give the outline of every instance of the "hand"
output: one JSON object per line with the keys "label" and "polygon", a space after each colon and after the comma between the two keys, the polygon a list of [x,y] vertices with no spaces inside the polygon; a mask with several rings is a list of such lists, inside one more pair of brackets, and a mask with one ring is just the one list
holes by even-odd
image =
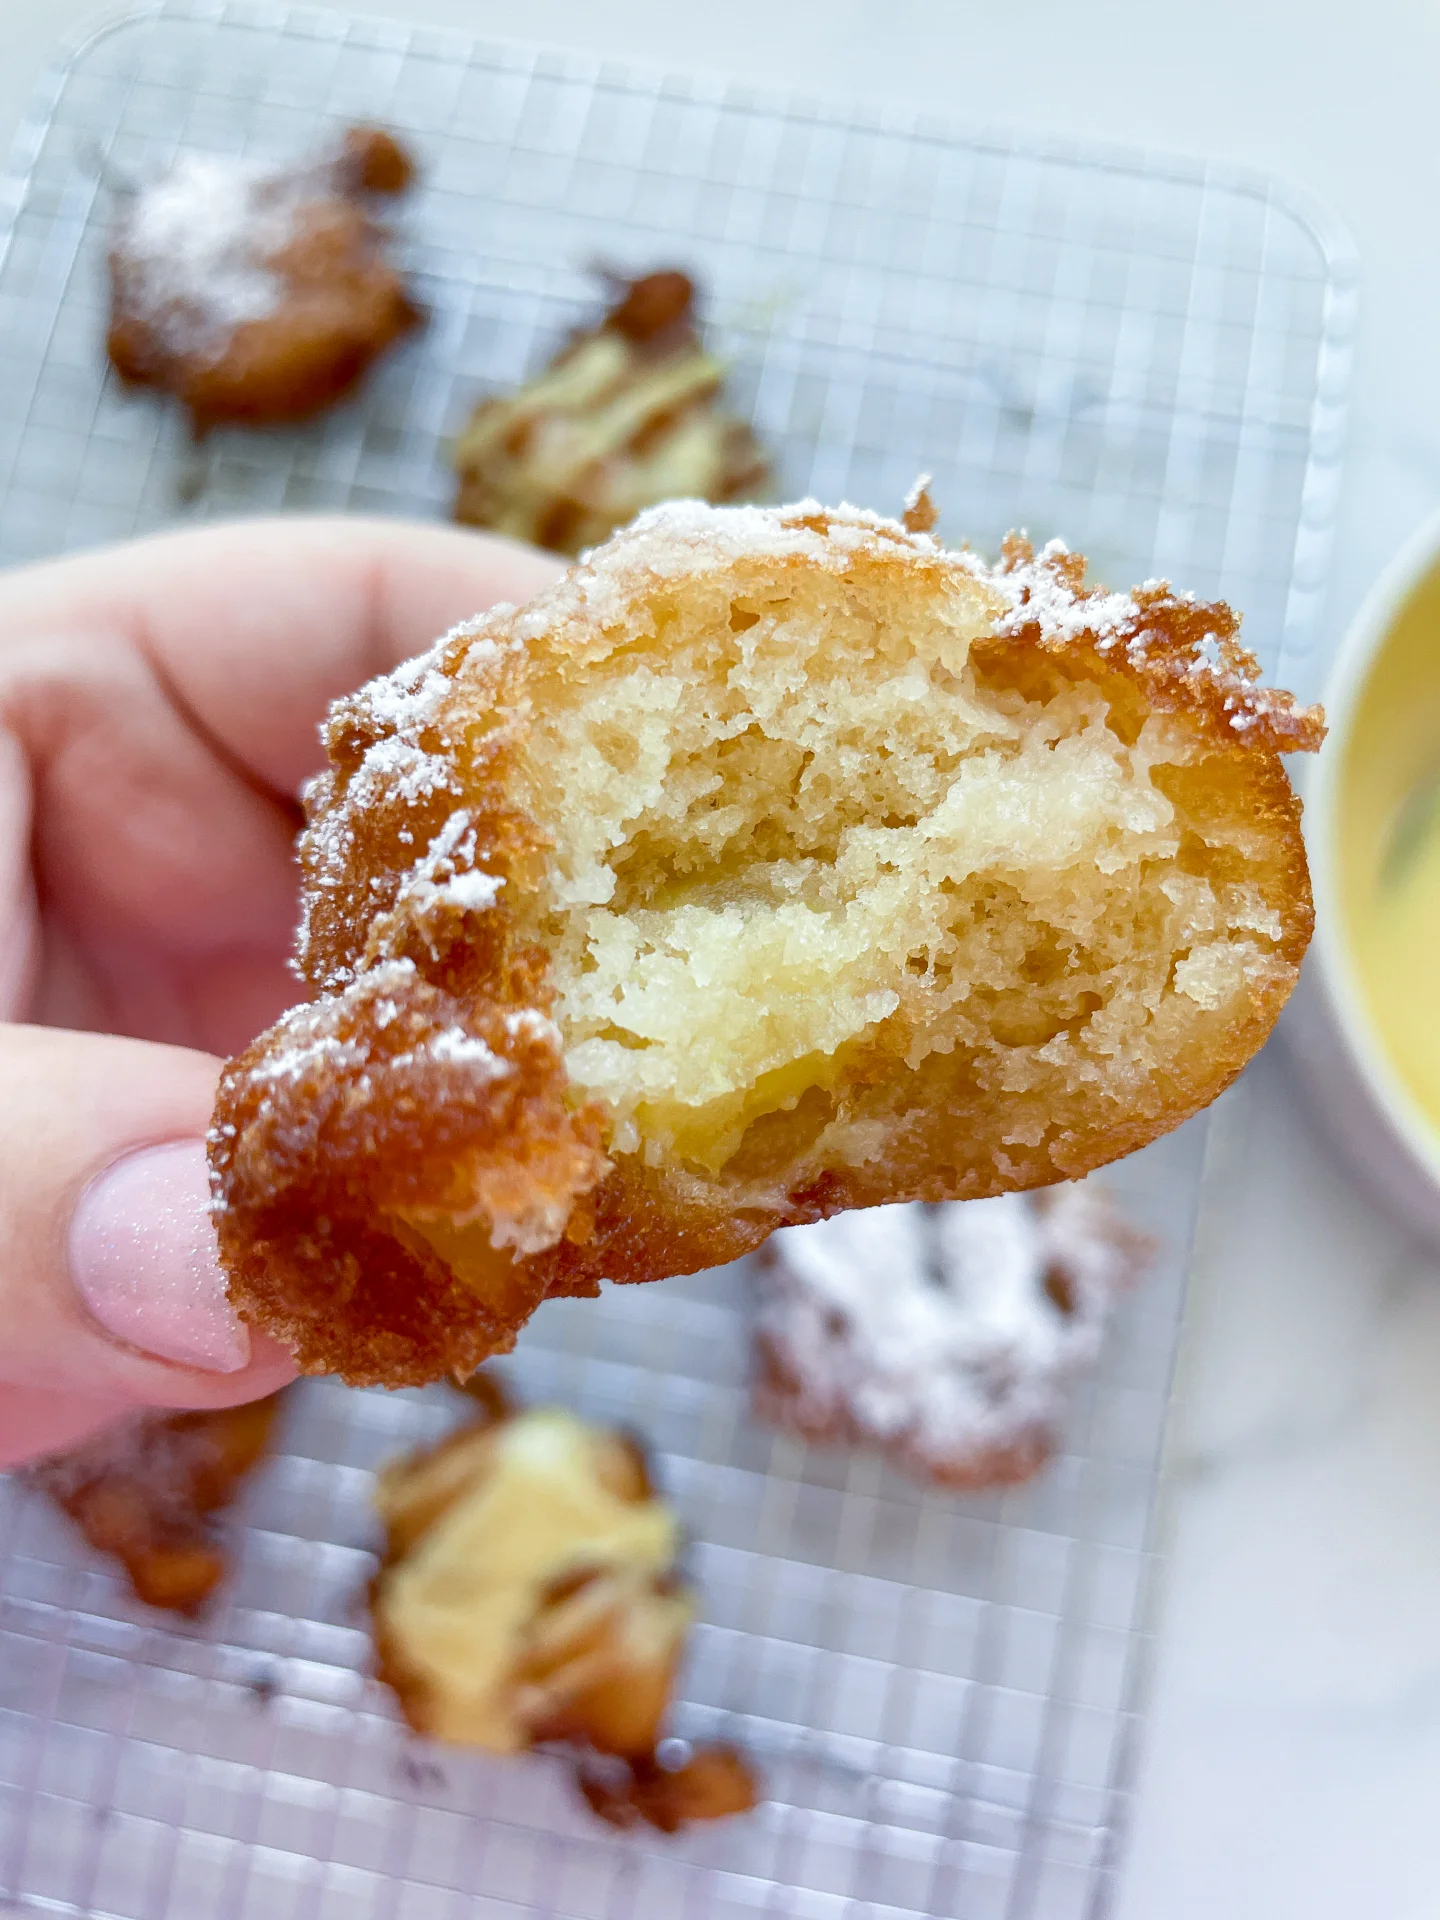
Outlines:
{"label": "hand", "polygon": [[294,1372],[287,1354],[231,1314],[208,1216],[204,1145],[219,1064],[299,996],[285,964],[296,918],[297,791],[322,758],[315,731],[329,702],[498,599],[527,600],[559,571],[552,560],[492,537],[400,523],[320,519],[251,522],[157,538],[0,577],[0,1022],[0,1175],[0,1464],[68,1444],[137,1406],[219,1407],[268,1393]]}

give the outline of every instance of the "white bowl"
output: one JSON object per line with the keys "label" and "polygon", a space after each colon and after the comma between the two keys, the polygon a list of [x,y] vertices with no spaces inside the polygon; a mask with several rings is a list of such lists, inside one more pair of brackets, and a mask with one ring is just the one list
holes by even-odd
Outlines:
{"label": "white bowl", "polygon": [[[1358,713],[1373,672],[1400,624],[1423,597],[1435,596],[1435,663],[1431,690],[1440,715],[1440,518],[1439,512],[1417,530],[1371,590],[1342,644],[1324,697],[1329,731],[1325,745],[1298,782],[1306,802],[1305,831],[1316,906],[1316,933],[1281,1029],[1295,1066],[1315,1102],[1315,1118],[1358,1169],[1377,1199],[1431,1243],[1440,1248],[1440,1127],[1430,1120],[1396,1070],[1370,1012],[1349,938],[1341,886],[1338,831],[1343,785]],[[1437,964],[1436,1018],[1440,1020],[1440,969]],[[1440,747],[1439,717],[1434,734]]]}

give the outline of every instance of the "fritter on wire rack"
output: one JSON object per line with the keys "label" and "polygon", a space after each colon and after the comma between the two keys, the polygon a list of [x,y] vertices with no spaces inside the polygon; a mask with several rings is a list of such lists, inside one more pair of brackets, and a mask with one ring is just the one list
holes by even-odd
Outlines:
{"label": "fritter on wire rack", "polygon": [[370,210],[373,196],[401,194],[414,176],[406,150],[382,129],[355,127],[336,148],[290,168],[193,152],[182,154],[164,178],[125,195],[113,227],[110,256],[112,307],[107,346],[112,365],[127,383],[169,391],[187,408],[196,436],[223,422],[260,426],[301,421],[349,394],[373,362],[420,318],[389,255],[389,235]]}
{"label": "fritter on wire rack", "polygon": [[294,1349],[303,1367],[391,1385],[465,1371],[502,1348],[543,1297],[702,1269],[754,1249],[776,1228],[892,1201],[972,1199],[1076,1177],[1146,1143],[1213,1099],[1263,1042],[1294,982],[1312,923],[1299,811],[1279,755],[1319,744],[1320,716],[1259,683],[1230,611],[1151,584],[1130,595],[1085,589],[1079,558],[1012,539],[997,566],[855,508],[713,508],[690,502],[652,511],[525,609],[498,608],[334,708],[327,734],[332,766],[310,792],[300,966],[314,994],[224,1071],[210,1146],[220,1244],[237,1308]]}
{"label": "fritter on wire rack", "polygon": [[268,1450],[280,1396],[234,1407],[174,1414],[146,1413],[121,1423],[76,1450],[38,1463],[30,1475],[74,1520],[91,1546],[119,1560],[137,1597],[153,1606],[188,1614],[196,1611],[225,1576],[227,1562],[222,1539],[211,1518],[234,1499],[242,1481]]}
{"label": "fritter on wire rack", "polygon": [[678,1573],[679,1523],[651,1486],[645,1455],[634,1440],[551,1407],[506,1413],[492,1407],[484,1419],[382,1472],[375,1497],[388,1534],[385,1561],[372,1589],[372,1611],[381,1671],[417,1732],[503,1754],[557,1741],[579,1756],[581,1789],[597,1812],[622,1825],[641,1819],[664,1828],[747,1809],[755,1801],[753,1781],[732,1748],[703,1750],[675,1769],[657,1760],[666,1713],[695,1606]]}
{"label": "fritter on wire rack", "polygon": [[722,389],[725,367],[704,348],[696,321],[694,283],[678,270],[663,270],[620,285],[614,307],[594,330],[578,334],[545,370],[510,396],[483,399],[456,440],[453,456],[459,482],[454,517],[570,556],[599,543],[647,507],[682,496],[722,502],[754,497],[769,474],[766,456],[749,427],[724,409]]}
{"label": "fritter on wire rack", "polygon": [[928,1206],[920,1203],[851,1211],[814,1224],[783,1229],[766,1242],[756,1263],[755,1406],[767,1422],[817,1441],[847,1441],[878,1446],[919,1477],[975,1490],[1016,1483],[1034,1475],[1054,1453],[1070,1378],[1097,1358],[1111,1306],[1138,1276],[1152,1249],[1094,1185],[1063,1184],[1050,1189]]}

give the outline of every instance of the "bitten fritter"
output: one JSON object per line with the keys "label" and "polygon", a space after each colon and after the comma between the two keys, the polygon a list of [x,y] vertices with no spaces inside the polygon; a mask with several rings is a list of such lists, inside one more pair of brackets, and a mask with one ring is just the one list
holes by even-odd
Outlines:
{"label": "bitten fritter", "polygon": [[[379,1667],[417,1732],[504,1754],[551,1742],[624,1761],[617,1779],[602,1765],[595,1777],[611,1789],[601,1812],[620,1823],[639,1817],[666,1828],[754,1804],[749,1774],[709,1755],[693,1774],[666,1772],[655,1756],[695,1604],[677,1572],[679,1524],[651,1485],[644,1454],[630,1437],[588,1424],[556,1408],[489,1414],[430,1450],[390,1466],[381,1476],[375,1498],[388,1535],[384,1563],[371,1592]],[[750,1788],[743,1801],[734,1790],[737,1776]],[[580,1775],[587,1795],[593,1760]]]}
{"label": "bitten fritter", "polygon": [[1320,715],[1261,685],[1232,613],[1153,583],[1129,595],[1085,588],[1079,557],[1010,540],[997,566],[855,508],[716,508],[688,502],[651,511],[525,609],[498,608],[335,707],[326,732],[331,764],[309,792],[299,964],[313,995],[223,1072],[210,1153],[221,1253],[239,1312],[291,1346],[303,1368],[394,1385],[465,1371],[506,1345],[539,1298],[699,1270],[752,1251],[776,1228],[897,1201],[975,1199],[1075,1178],[1152,1140],[1213,1099],[1261,1045],[1294,983],[1313,919],[1298,810],[1280,755],[1319,744]]}
{"label": "bitten fritter", "polygon": [[72,1452],[43,1461],[31,1470],[31,1477],[74,1520],[91,1546],[119,1560],[137,1597],[149,1605],[186,1614],[195,1613],[225,1575],[228,1561],[211,1517],[233,1500],[241,1482],[269,1449],[280,1395],[232,1408],[136,1416]]}
{"label": "bitten fritter", "polygon": [[916,1204],[852,1211],[809,1226],[782,1229],[765,1244],[756,1263],[755,1406],[762,1419],[812,1440],[876,1445],[914,1474],[951,1486],[976,1489],[1015,1484],[1038,1472],[1055,1450],[1069,1380],[1097,1357],[1111,1306],[1138,1276],[1152,1249],[1094,1185],[1060,1185],[1051,1189],[931,1206]]}
{"label": "bitten fritter", "polygon": [[750,427],[723,409],[724,367],[702,344],[695,316],[695,287],[684,273],[665,269],[621,285],[615,304],[598,328],[577,334],[545,370],[511,396],[483,399],[456,441],[453,456],[459,484],[454,517],[570,556],[601,542],[647,507],[682,496],[721,502],[753,497],[767,481],[768,462]]}
{"label": "bitten fritter", "polygon": [[112,310],[107,346],[111,363],[126,383],[169,391],[187,408],[197,437],[222,422],[262,426],[302,421],[349,394],[373,362],[421,317],[389,255],[389,235],[370,210],[372,196],[401,194],[413,179],[413,162],[398,142],[380,128],[351,128],[337,149],[291,169],[197,153],[182,154],[165,178],[126,197],[115,220],[110,255]]}

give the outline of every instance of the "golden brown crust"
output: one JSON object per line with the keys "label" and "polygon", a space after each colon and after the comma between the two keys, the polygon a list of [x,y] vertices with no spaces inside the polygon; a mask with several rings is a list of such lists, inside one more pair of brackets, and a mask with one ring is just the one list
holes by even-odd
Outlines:
{"label": "golden brown crust", "polygon": [[338,158],[268,177],[286,198],[284,219],[257,226],[253,244],[237,237],[236,255],[224,270],[268,274],[276,289],[267,310],[247,314],[243,305],[227,314],[222,297],[208,314],[203,272],[192,293],[158,292],[153,266],[135,246],[135,209],[121,216],[110,257],[112,311],[106,346],[110,361],[126,384],[169,391],[187,408],[197,437],[222,423],[262,426],[298,422],[327,409],[351,392],[374,362],[421,318],[388,254],[388,236],[366,207],[365,195],[402,193],[413,176],[413,162],[392,136],[379,129],[356,127],[347,132]]}
{"label": "golden brown crust", "polygon": [[[1320,715],[1259,684],[1230,610],[1150,585],[1129,596],[1084,589],[1079,558],[1012,539],[995,569],[897,524],[849,509],[707,509],[687,503],[643,518],[527,610],[498,609],[396,675],[337,705],[327,733],[332,765],[310,793],[300,967],[319,1000],[307,1016],[356,1042],[298,1080],[269,1064],[292,1043],[284,1023],[227,1071],[218,1108],[214,1165],[222,1250],[241,1311],[296,1346],[303,1366],[368,1384],[425,1381],[503,1349],[542,1296],[594,1292],[601,1278],[644,1281],[725,1262],[759,1245],[775,1228],[900,1199],[960,1200],[1077,1177],[1148,1142],[1215,1098],[1263,1042],[1292,984],[1312,926],[1298,807],[1278,755],[1318,744]],[[1116,1065],[1114,1040],[1096,1041],[1075,1070],[1056,1064],[1055,1047],[1086,1034],[1094,999],[1071,992],[1063,965],[1037,1032],[1029,982],[978,985],[940,1044],[914,1045],[924,994],[842,1050],[828,1082],[764,1115],[720,1167],[669,1148],[625,1149],[601,1100],[581,1101],[552,1056],[534,1110],[548,1170],[533,1213],[566,1223],[509,1239],[509,1253],[492,1257],[484,1229],[445,1230],[450,1161],[473,1124],[501,1154],[505,1121],[473,1119],[460,1081],[390,1079],[374,1093],[376,969],[409,967],[408,981],[378,997],[406,1006],[415,1029],[502,1018],[504,1009],[551,1009],[552,920],[542,912],[568,780],[559,766],[535,789],[539,709],[584,687],[616,654],[645,647],[693,601],[767,604],[785,593],[817,605],[889,605],[979,626],[969,648],[974,688],[998,710],[1040,709],[1071,687],[1105,703],[1108,729],[1127,750],[1160,715],[1171,743],[1153,783],[1186,824],[1170,880],[1133,864],[1111,882],[1090,873],[1100,901],[1151,919],[1194,870],[1214,895],[1253,897],[1253,966],[1205,1008],[1146,1002],[1135,1063]],[[424,1195],[397,1230],[394,1180]],[[1004,891],[967,911],[1006,912]],[[348,1115],[341,1147],[330,1114]]]}
{"label": "golden brown crust", "polygon": [[196,1612],[225,1575],[228,1561],[209,1518],[233,1499],[241,1482],[269,1447],[279,1398],[275,1396],[230,1408],[141,1417],[71,1454],[40,1463],[32,1477],[77,1524],[90,1545],[120,1561],[137,1597],[151,1606],[187,1614]]}

